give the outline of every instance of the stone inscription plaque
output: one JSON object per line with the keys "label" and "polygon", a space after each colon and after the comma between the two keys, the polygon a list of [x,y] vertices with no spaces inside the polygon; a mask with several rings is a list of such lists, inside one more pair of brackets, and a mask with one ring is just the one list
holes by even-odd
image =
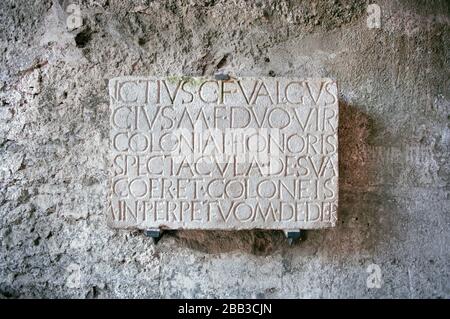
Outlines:
{"label": "stone inscription plaque", "polygon": [[110,168],[109,201],[107,216],[108,224],[114,228],[218,229],[308,229],[333,227],[337,220],[338,188],[338,103],[336,82],[328,79],[272,78],[232,78],[225,80],[197,77],[118,77],[109,81],[110,107]]}

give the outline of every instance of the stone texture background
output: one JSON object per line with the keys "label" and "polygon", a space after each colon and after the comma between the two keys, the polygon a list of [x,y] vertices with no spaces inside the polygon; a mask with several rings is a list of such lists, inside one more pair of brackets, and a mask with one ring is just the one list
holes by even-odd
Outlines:
{"label": "stone texture background", "polygon": [[[448,1],[376,1],[382,9],[382,29],[369,29],[366,24],[368,1],[350,0],[299,1],[189,0],[150,1],[144,0],[111,0],[81,1],[83,27],[70,31],[66,25],[68,1],[38,1],[2,0],[0,7],[0,296],[8,298],[31,297],[68,297],[91,298],[120,297],[214,297],[287,298],[310,297],[404,297],[449,298],[450,146],[449,114],[450,100],[450,10]],[[280,232],[261,231],[223,232],[168,232],[156,246],[139,232],[115,231],[106,227],[105,219],[109,114],[107,83],[109,78],[120,75],[211,75],[218,70],[241,76],[269,76],[332,77],[340,83],[340,220],[335,230],[309,231],[301,242],[289,248]],[[366,288],[367,268],[373,262],[381,267],[383,284],[379,290]]]}

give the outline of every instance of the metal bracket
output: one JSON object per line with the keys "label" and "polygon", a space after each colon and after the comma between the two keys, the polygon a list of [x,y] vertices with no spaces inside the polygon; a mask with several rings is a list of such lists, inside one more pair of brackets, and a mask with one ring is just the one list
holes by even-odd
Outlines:
{"label": "metal bracket", "polygon": [[216,80],[219,80],[226,81],[230,79],[230,76],[228,74],[222,73],[216,73],[214,76]]}
{"label": "metal bracket", "polygon": [[282,232],[284,232],[287,239],[288,243],[290,246],[292,245],[299,240],[300,240],[304,232],[298,229],[289,229]]}
{"label": "metal bracket", "polygon": [[161,238],[162,236],[162,231],[158,228],[151,228],[153,229],[148,229],[144,230],[144,232],[145,236],[150,237],[153,239],[153,243],[156,245]]}

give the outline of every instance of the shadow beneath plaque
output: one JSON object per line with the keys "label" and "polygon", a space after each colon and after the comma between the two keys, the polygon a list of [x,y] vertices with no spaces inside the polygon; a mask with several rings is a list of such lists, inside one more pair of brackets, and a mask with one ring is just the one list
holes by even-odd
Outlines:
{"label": "shadow beneath plaque", "polygon": [[[316,254],[320,249],[327,256],[338,254],[347,255],[352,253],[356,249],[362,248],[366,251],[374,245],[365,248],[361,241],[361,237],[371,236],[367,229],[374,217],[367,214],[374,211],[361,204],[365,200],[356,200],[352,194],[353,190],[361,186],[370,184],[370,172],[373,168],[367,158],[368,142],[372,125],[367,115],[342,101],[339,101],[339,128],[338,132],[339,144],[339,202],[338,219],[336,227],[331,229],[303,231],[301,240],[290,246],[283,232],[276,230],[247,230],[233,231],[177,230],[165,231],[164,237],[172,237],[179,245],[206,253],[222,253],[234,251],[239,251],[261,256],[266,256],[278,251],[290,252],[295,253],[297,248],[307,254]],[[360,214],[364,214],[363,222],[367,222],[364,227],[356,228],[351,224],[352,220],[357,222]]]}
{"label": "shadow beneath plaque", "polygon": [[277,250],[285,244],[286,240],[283,231],[265,230],[241,230],[237,231],[215,230],[183,230],[169,231],[164,236],[174,237],[177,243],[192,249],[207,253],[221,253],[235,251],[239,251],[257,255],[269,255]]}

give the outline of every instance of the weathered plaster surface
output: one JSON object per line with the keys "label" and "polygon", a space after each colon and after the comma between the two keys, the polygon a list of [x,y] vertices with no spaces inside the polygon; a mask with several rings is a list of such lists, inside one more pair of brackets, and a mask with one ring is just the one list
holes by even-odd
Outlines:
{"label": "weathered plaster surface", "polygon": [[[262,298],[279,297],[450,297],[449,262],[449,192],[450,18],[448,1],[377,1],[382,10],[382,29],[369,29],[366,24],[366,1],[122,1],[116,0],[82,1],[83,27],[70,31],[66,27],[65,1],[0,1],[0,290],[2,297],[258,297]],[[112,230],[106,226],[105,217],[109,120],[107,85],[109,78],[125,75],[171,75],[211,76],[217,70],[241,76],[329,77],[340,82],[339,109],[339,224],[333,229],[308,232],[305,240],[289,248],[280,232],[263,231],[215,232],[186,231],[170,232],[155,246],[138,232]],[[380,265],[383,281],[380,289],[366,288],[367,268],[370,264]]]}

